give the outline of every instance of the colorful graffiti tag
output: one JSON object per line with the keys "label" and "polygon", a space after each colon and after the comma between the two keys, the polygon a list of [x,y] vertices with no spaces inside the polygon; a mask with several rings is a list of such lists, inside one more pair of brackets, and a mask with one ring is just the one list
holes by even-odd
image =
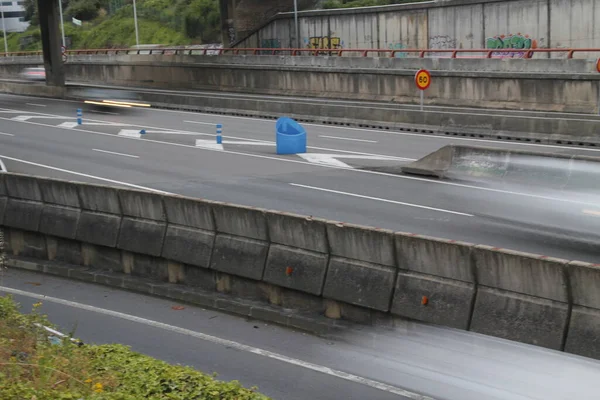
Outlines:
{"label": "colorful graffiti tag", "polygon": [[305,43],[307,44],[307,48],[312,49],[339,49],[343,48],[343,43],[339,37],[312,37],[308,38],[305,38]]}
{"label": "colorful graffiti tag", "polygon": [[[277,49],[281,48],[281,43],[279,39],[275,39],[271,38],[273,39],[262,39],[261,42],[260,47],[263,49]],[[270,51],[266,51],[266,50],[261,53],[263,54],[278,54],[279,52],[272,53],[274,52]]]}
{"label": "colorful graffiti tag", "polygon": [[403,58],[408,57],[408,53],[399,51],[397,50],[402,50],[406,48],[402,43],[390,43],[388,46],[389,50],[396,50],[396,52],[394,56],[397,58]]}
{"label": "colorful graffiti tag", "polygon": [[[529,37],[529,35],[523,35],[519,33],[515,35],[511,34],[495,36],[496,37],[490,37],[486,39],[486,49],[504,49],[527,50],[537,48],[537,41]],[[493,53],[494,56],[501,57],[505,57],[518,58],[523,57],[526,53],[522,51],[518,51],[514,52],[498,53]]]}

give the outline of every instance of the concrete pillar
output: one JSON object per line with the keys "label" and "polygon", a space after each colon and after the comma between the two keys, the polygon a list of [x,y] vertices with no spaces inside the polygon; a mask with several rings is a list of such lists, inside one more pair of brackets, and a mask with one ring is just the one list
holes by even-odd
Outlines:
{"label": "concrete pillar", "polygon": [[59,5],[58,0],[37,0],[39,12],[40,26],[42,42],[44,64],[46,72],[46,79],[47,85],[58,86],[65,86],[65,78],[64,67],[62,59],[61,48],[62,43],[61,40],[60,26]]}
{"label": "concrete pillar", "polygon": [[225,48],[229,48],[233,42],[237,39],[236,35],[234,22],[235,18],[235,14],[236,0],[220,0],[221,28],[221,34],[223,46]]}

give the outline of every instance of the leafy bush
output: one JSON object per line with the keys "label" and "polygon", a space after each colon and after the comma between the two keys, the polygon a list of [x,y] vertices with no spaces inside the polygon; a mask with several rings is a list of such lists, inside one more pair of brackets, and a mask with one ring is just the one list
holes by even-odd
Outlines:
{"label": "leafy bush", "polygon": [[41,303],[35,304],[32,313],[25,315],[20,313],[17,305],[8,297],[0,297],[0,382],[0,399],[75,400],[83,399],[96,400],[137,400],[141,399],[158,400],[268,400],[253,389],[245,389],[237,381],[222,382],[188,367],[175,366],[132,351],[128,347],[120,345],[86,345],[78,347],[70,343],[68,337],[58,343],[49,340],[46,333],[38,324],[52,327],[45,316],[40,314]]}

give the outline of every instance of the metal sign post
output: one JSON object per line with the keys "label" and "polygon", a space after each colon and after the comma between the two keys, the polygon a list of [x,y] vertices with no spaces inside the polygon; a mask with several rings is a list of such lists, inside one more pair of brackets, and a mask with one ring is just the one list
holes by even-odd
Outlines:
{"label": "metal sign post", "polygon": [[420,91],[420,110],[423,111],[424,107],[424,91],[430,87],[431,83],[431,75],[428,70],[422,69],[416,72],[415,79],[415,83],[417,87]]}

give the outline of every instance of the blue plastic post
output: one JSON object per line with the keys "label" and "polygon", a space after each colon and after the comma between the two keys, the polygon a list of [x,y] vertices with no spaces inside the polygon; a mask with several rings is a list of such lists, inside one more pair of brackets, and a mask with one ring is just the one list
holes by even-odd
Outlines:
{"label": "blue plastic post", "polygon": [[143,128],[140,132],[140,134],[146,134],[145,128],[144,130]]}
{"label": "blue plastic post", "polygon": [[81,109],[77,109],[77,123],[78,125],[82,125],[82,111]]}
{"label": "blue plastic post", "polygon": [[222,124],[217,124],[216,127],[216,143],[218,144],[222,144]]}

